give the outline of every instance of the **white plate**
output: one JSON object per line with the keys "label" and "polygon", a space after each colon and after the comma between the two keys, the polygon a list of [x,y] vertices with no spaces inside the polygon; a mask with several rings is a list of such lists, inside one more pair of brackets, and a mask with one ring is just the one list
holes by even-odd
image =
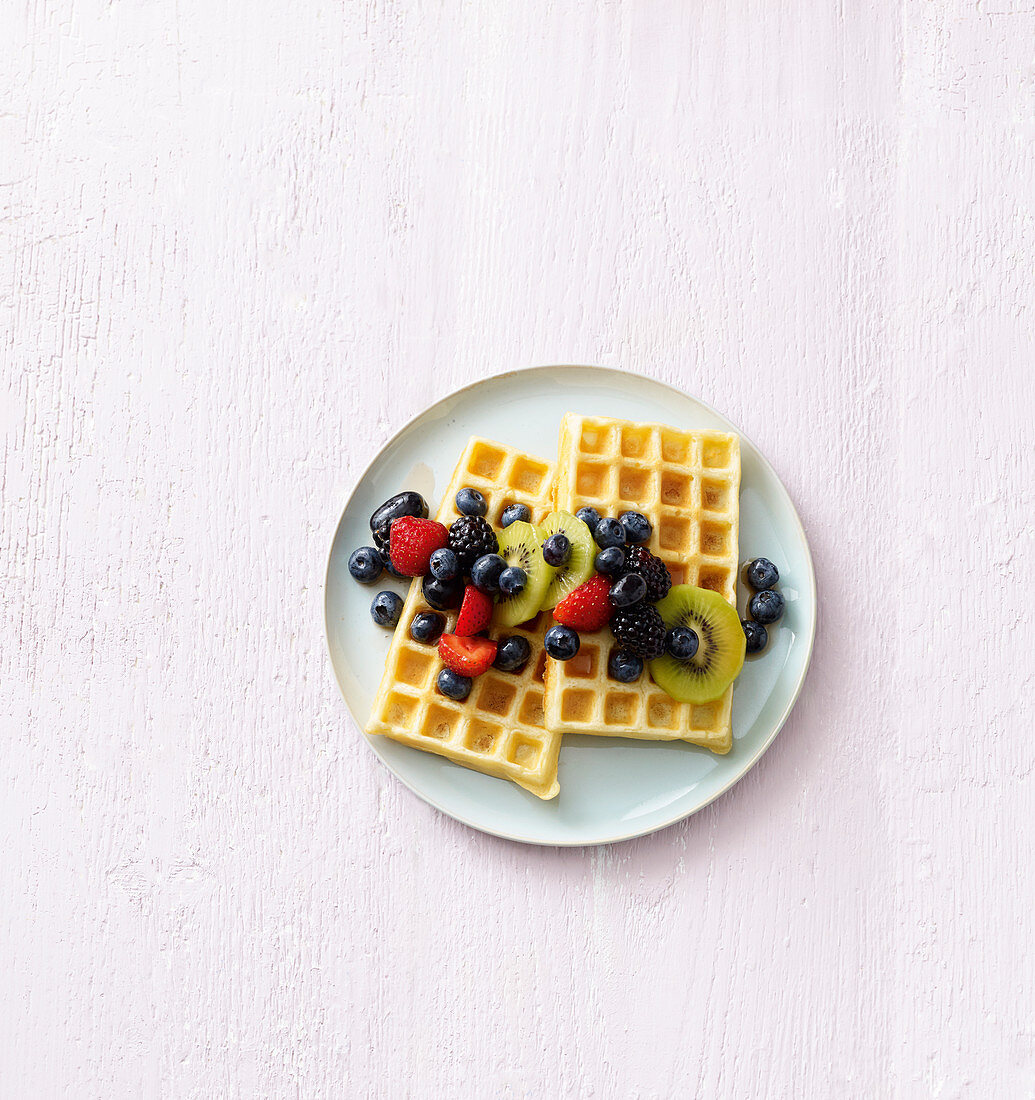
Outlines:
{"label": "white plate", "polygon": [[[641,836],[685,818],[718,797],[753,767],[783,725],[804,681],[815,635],[816,591],[810,551],[794,506],[771,466],[742,434],[740,560],[765,556],[777,563],[787,607],[783,620],[772,629],[766,653],[747,661],[734,690],[732,751],[723,757],[684,743],[573,736],[562,741],[559,771],[560,795],[547,803],[508,782],[480,774],[382,737],[364,738],[389,770],[426,802],[470,826],[501,837],[544,845],[600,844]],[[367,609],[375,592],[384,587],[405,588],[387,576],[370,588],[354,582],[346,566],[351,550],[371,542],[368,517],[383,500],[405,488],[422,492],[434,510],[467,438],[475,433],[553,460],[561,417],[567,411],[671,424],[684,429],[738,430],[719,414],[693,398],[654,380],[610,369],[566,365],[517,371],[481,381],[443,399],[410,422],[383,448],[364,473],[346,505],[331,547],[325,593],[326,628],[330,657],[343,695],[356,724],[363,729],[382,673],[391,634],[373,624]]]}

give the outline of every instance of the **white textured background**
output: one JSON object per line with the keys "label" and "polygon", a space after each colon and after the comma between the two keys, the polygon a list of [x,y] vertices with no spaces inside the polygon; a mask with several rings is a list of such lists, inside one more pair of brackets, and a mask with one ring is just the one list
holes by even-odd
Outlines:
{"label": "white textured background", "polygon": [[[66,1097],[1021,1098],[1035,1096],[1033,607],[1035,200],[1035,0],[620,2],[363,3],[358,0],[7,0],[0,8],[0,720],[0,1094],[6,1098]],[[517,365],[554,361],[614,364],[678,383],[726,413],[767,451],[798,503],[812,539],[823,603],[815,661],[798,709],[762,764],[731,793],[682,826],[609,850],[535,851],[485,837],[443,818],[400,788],[359,740],[334,686],[322,638],[322,571],[339,510],[355,476],[399,423],[457,384]]]}

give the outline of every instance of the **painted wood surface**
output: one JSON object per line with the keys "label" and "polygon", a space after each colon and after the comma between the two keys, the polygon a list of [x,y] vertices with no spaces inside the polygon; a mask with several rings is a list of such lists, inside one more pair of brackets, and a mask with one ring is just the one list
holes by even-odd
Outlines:
{"label": "painted wood surface", "polygon": [[[1035,1097],[1032,657],[1032,274],[1035,257],[1035,7],[1030,0],[762,3],[280,3],[268,0],[14,0],[0,9],[0,717],[3,722],[0,1089],[2,1097]],[[725,412],[768,453],[798,504],[814,548],[822,600],[816,657],[798,709],[762,764],[729,794],[680,827],[608,850],[535,851],[475,834],[418,802],[379,766],[347,719],[323,650],[321,573],[341,504],[358,472],[402,421],[458,384],[515,366],[553,361],[612,364],[679,384]]]}

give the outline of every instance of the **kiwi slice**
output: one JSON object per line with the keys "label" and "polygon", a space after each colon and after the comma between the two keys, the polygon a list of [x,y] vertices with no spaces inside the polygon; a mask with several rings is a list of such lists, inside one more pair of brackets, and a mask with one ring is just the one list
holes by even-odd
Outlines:
{"label": "kiwi slice", "polygon": [[678,625],[685,625],[697,633],[700,645],[695,656],[688,660],[678,660],[667,653],[649,662],[650,672],[656,683],[677,701],[695,704],[708,702],[721,696],[739,673],[744,663],[746,638],[736,611],[719,593],[689,585],[673,586],[667,596],[656,604],[667,631]]}
{"label": "kiwi slice", "polygon": [[590,578],[594,571],[594,560],[597,549],[588,525],[567,511],[554,511],[547,516],[537,529],[540,545],[553,534],[562,533],[568,537],[571,547],[570,557],[566,565],[556,568],[554,577],[546,593],[542,608],[551,609],[573,590]]}
{"label": "kiwi slice", "polygon": [[536,530],[530,522],[516,521],[497,533],[499,552],[509,566],[519,566],[527,575],[526,585],[520,593],[510,596],[501,593],[497,596],[494,624],[504,627],[512,627],[535,617],[543,605],[543,600],[557,569],[548,565],[542,555],[541,543]]}

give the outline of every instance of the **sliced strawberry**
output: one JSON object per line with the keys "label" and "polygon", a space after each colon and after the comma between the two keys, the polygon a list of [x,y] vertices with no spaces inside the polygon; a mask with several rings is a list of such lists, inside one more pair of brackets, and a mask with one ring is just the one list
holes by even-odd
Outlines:
{"label": "sliced strawberry", "polygon": [[574,590],[556,606],[553,613],[556,620],[562,624],[578,631],[594,631],[603,628],[609,621],[612,611],[608,596],[612,580],[600,574],[596,574]]}
{"label": "sliced strawberry", "polygon": [[460,637],[454,634],[442,634],[439,643],[439,655],[446,666],[459,674],[470,677],[478,676],[487,670],[492,664],[496,655],[497,643],[489,639],[478,637]]}
{"label": "sliced strawberry", "polygon": [[494,605],[491,597],[471,585],[466,585],[464,592],[463,599],[453,632],[460,637],[467,637],[475,635],[486,629],[490,622]]}
{"label": "sliced strawberry", "polygon": [[408,516],[403,516],[392,521],[389,533],[389,554],[391,562],[396,571],[405,576],[423,576],[428,572],[430,556],[434,551],[448,544],[448,530],[444,525],[430,519]]}

